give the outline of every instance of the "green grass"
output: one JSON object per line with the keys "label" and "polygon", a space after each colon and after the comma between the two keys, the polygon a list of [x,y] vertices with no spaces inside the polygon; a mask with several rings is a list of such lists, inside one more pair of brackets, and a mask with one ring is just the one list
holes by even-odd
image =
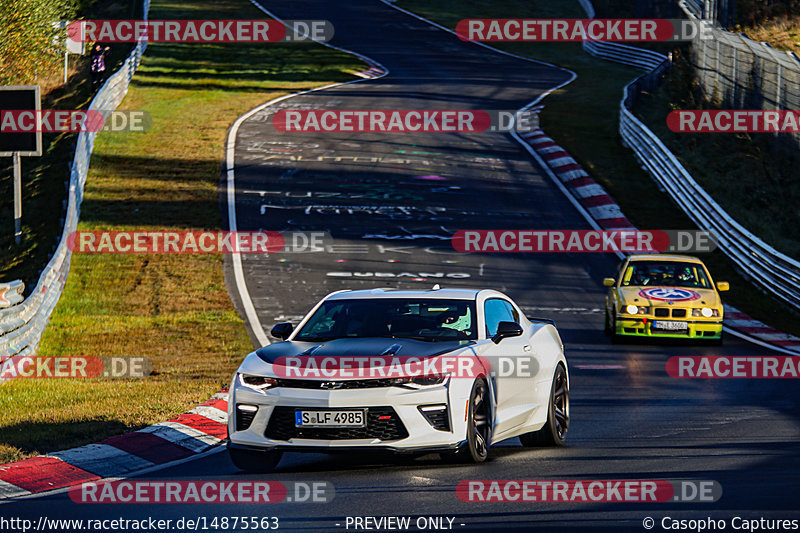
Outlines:
{"label": "green grass", "polygon": [[[640,229],[695,229],[691,221],[640,167],[631,150],[622,146],[618,132],[619,108],[624,86],[640,75],[641,71],[591,57],[577,43],[492,43],[493,46],[528,57],[553,63],[570,69],[578,74],[578,79],[547,97],[540,121],[542,128],[572,155],[615,199],[629,219]],[[401,0],[397,5],[454,29],[458,21],[465,18],[586,18],[576,0],[553,2],[542,0],[521,3],[510,0],[494,0],[480,3],[462,2],[456,0]],[[701,256],[717,280],[731,281],[731,291],[724,294],[726,302],[779,329],[800,335],[800,322],[792,310],[767,296],[741,276],[721,251]],[[594,0],[599,13],[615,6],[602,0]],[[660,120],[667,120],[665,112]]]}
{"label": "green grass", "polygon": [[[222,277],[222,255],[73,255],[68,282],[40,346],[40,355],[109,356],[145,356],[153,362],[154,374],[140,380],[16,380],[0,385],[0,463],[83,444],[162,421],[196,405],[227,384],[233,371],[252,345],[229,298]],[[152,128],[140,133],[101,133],[96,141],[78,230],[218,229],[221,225],[217,189],[227,128],[239,115],[261,103],[281,95],[352,78],[349,73],[366,67],[353,57],[319,45],[298,44],[242,45],[198,44],[150,44],[121,109],[144,110],[152,116]],[[259,19],[265,16],[245,0],[196,0],[189,2],[154,0],[150,16],[154,19]]]}

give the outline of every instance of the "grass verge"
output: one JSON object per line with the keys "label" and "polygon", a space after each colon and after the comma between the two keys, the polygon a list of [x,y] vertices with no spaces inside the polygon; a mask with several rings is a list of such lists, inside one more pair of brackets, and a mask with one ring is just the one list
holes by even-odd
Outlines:
{"label": "grass verge", "polygon": [[[613,196],[629,219],[638,227],[644,229],[690,229],[696,227],[691,221],[640,167],[631,150],[622,146],[618,131],[619,107],[625,85],[642,72],[588,56],[577,43],[530,43],[491,43],[498,48],[565,67],[577,73],[578,79],[547,97],[541,117],[542,128],[562,146]],[[575,0],[557,3],[541,0],[527,2],[523,5],[513,0],[494,0],[478,4],[461,2],[457,0],[401,0],[398,5],[453,29],[460,19],[471,18],[585,18],[585,14]],[[732,264],[721,251],[702,256],[716,280],[731,281],[731,291],[725,294],[725,301],[778,329],[800,335],[800,325],[795,314],[787,307],[767,296],[737,273]],[[613,0],[595,2],[598,14],[613,8]],[[663,112],[659,120],[665,122],[667,112]]]}
{"label": "grass verge", "polygon": [[[66,287],[41,344],[40,355],[145,356],[153,362],[154,374],[141,380],[12,380],[0,385],[0,463],[92,442],[167,419],[199,403],[226,384],[243,355],[253,349],[242,323],[232,306],[223,281],[221,255],[74,255]],[[216,229],[220,227],[217,187],[227,127],[237,116],[261,103],[281,95],[352,78],[348,73],[365,68],[356,58],[320,45],[298,44],[244,45],[222,44],[150,44],[121,109],[144,110],[152,117],[152,128],[140,133],[101,133],[96,140],[78,230]],[[245,0],[193,0],[189,2],[153,0],[151,19],[261,19],[265,16]]]}

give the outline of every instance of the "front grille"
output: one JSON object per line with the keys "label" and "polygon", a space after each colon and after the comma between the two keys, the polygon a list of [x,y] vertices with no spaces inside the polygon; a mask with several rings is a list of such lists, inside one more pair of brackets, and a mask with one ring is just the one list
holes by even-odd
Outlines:
{"label": "front grille", "polygon": [[251,425],[257,411],[256,410],[250,411],[242,411],[237,404],[236,415],[236,430],[239,431],[247,430]]}
{"label": "front grille", "polygon": [[367,425],[363,427],[320,428],[301,428],[295,427],[295,412],[300,408],[281,406],[276,406],[272,413],[264,435],[269,439],[285,441],[294,438],[333,440],[358,439],[378,439],[384,441],[404,439],[409,434],[392,407],[371,407],[367,409]]}
{"label": "front grille", "polygon": [[330,390],[356,389],[373,388],[388,387],[392,386],[393,379],[367,379],[345,380],[334,381],[316,380],[288,379],[277,379],[277,383],[275,387]]}
{"label": "front grille", "polygon": [[687,315],[687,310],[684,308],[654,308],[654,317],[670,317],[670,313],[673,318],[685,318]]}

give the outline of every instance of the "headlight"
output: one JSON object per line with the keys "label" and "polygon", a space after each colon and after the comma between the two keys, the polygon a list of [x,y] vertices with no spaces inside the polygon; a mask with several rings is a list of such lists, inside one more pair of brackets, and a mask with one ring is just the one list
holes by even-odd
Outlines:
{"label": "headlight", "polygon": [[277,379],[270,377],[251,375],[239,373],[239,381],[241,385],[259,391],[264,391],[277,385]]}
{"label": "headlight", "polygon": [[626,307],[626,312],[633,315],[638,314],[647,314],[649,311],[649,307],[645,306],[639,306],[631,304]]}
{"label": "headlight", "polygon": [[701,308],[692,308],[692,316],[697,317],[703,316],[707,318],[716,317],[720,316],[718,309],[714,309],[707,307]]}
{"label": "headlight", "polygon": [[391,386],[398,386],[411,389],[416,389],[424,387],[439,385],[444,383],[449,379],[449,374],[442,374],[444,375],[396,378],[391,380]]}

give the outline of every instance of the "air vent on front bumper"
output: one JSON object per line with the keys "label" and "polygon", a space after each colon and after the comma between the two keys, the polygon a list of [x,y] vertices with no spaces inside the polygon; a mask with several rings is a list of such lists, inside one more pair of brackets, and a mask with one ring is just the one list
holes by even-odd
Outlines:
{"label": "air vent on front bumper", "polygon": [[371,407],[367,409],[367,424],[363,427],[313,428],[299,428],[295,426],[295,412],[300,408],[281,406],[276,406],[273,411],[264,435],[269,439],[285,441],[294,438],[329,440],[364,439],[378,439],[383,441],[398,440],[408,437],[408,432],[392,407]]}
{"label": "air vent on front bumper", "polygon": [[245,404],[237,404],[236,413],[236,431],[242,431],[247,430],[251,424],[259,407]]}
{"label": "air vent on front bumper", "polygon": [[436,429],[442,431],[450,431],[450,427],[449,412],[447,406],[443,404],[435,405],[419,406],[418,409],[429,423]]}

